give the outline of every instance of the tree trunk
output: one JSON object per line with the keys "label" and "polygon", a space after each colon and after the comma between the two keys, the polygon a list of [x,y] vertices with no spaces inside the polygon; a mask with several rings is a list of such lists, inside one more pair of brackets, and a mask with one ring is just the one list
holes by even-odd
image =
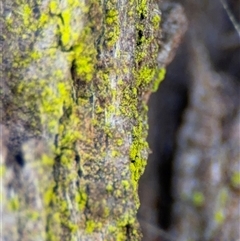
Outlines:
{"label": "tree trunk", "polygon": [[[136,217],[139,202],[137,192],[139,178],[143,172],[148,154],[147,134],[146,103],[150,91],[155,89],[164,76],[167,56],[158,55],[161,46],[159,42],[160,30],[160,17],[158,7],[153,1],[121,1],[109,0],[105,1],[49,0],[37,2],[33,1],[11,0],[4,2],[2,11],[5,21],[0,21],[3,28],[3,73],[1,114],[2,118],[1,174],[3,182],[2,196],[3,200],[3,240],[120,240],[141,240],[141,234]],[[157,66],[157,55],[162,61]]]}

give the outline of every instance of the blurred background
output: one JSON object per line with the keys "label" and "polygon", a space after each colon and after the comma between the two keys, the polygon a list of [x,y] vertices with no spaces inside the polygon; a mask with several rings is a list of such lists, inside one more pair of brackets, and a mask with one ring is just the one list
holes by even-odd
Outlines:
{"label": "blurred background", "polygon": [[141,205],[138,216],[144,235],[143,241],[165,241],[169,240],[186,241],[236,241],[240,239],[240,107],[240,37],[223,6],[224,1],[240,27],[240,1],[236,0],[208,0],[183,0],[178,2],[184,7],[188,20],[188,29],[173,61],[167,68],[167,75],[156,93],[152,94],[149,101],[149,132],[148,141],[152,152],[149,157],[148,163],[144,174],[141,179],[139,190]]}

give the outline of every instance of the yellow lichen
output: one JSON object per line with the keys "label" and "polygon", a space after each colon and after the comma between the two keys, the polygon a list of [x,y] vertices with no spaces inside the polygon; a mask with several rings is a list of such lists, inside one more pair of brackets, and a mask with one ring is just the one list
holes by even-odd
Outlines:
{"label": "yellow lichen", "polygon": [[200,207],[204,204],[205,200],[204,194],[202,192],[196,191],[195,191],[192,196],[192,200],[195,206]]}
{"label": "yellow lichen", "polygon": [[223,210],[221,210],[217,211],[214,215],[214,219],[216,223],[221,224],[223,223],[225,219],[225,214],[224,216]]}
{"label": "yellow lichen", "polygon": [[240,172],[236,171],[232,174],[231,179],[231,184],[235,187],[240,187]]}
{"label": "yellow lichen", "polygon": [[165,78],[166,70],[165,68],[162,68],[158,70],[157,69],[156,78],[154,79],[152,91],[155,92],[158,90],[159,85],[163,80]]}

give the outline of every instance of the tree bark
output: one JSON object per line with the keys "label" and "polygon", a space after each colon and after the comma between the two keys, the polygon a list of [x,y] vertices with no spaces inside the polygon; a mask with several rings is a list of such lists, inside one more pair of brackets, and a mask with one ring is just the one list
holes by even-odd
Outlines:
{"label": "tree bark", "polygon": [[3,59],[1,124],[1,174],[3,182],[2,196],[3,208],[3,240],[119,240],[141,240],[141,232],[136,217],[139,202],[137,192],[139,178],[143,172],[148,154],[147,133],[146,102],[149,91],[155,89],[164,76],[165,60],[157,65],[157,56],[161,47],[159,42],[160,30],[160,18],[158,5],[151,1],[140,0],[136,1],[115,0],[99,1],[56,0],[34,1],[11,0],[4,2],[2,11],[4,17],[1,21],[3,32]]}

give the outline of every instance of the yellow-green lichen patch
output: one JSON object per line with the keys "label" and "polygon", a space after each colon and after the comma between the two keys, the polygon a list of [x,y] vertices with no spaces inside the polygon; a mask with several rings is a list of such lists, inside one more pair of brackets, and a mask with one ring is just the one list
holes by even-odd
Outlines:
{"label": "yellow-green lichen patch", "polygon": [[43,89],[42,89],[40,101],[40,105],[41,121],[43,125],[47,127],[47,129],[48,133],[55,134],[58,132],[59,120],[60,118],[63,114],[63,106],[66,101],[70,98],[69,94],[70,88],[67,84],[63,83],[58,83],[57,85],[57,89],[54,85],[54,83],[50,84],[48,80],[43,80],[39,82]]}
{"label": "yellow-green lichen patch", "polygon": [[50,215],[51,218],[48,219],[48,224],[47,222],[48,228],[49,228],[47,233],[46,234],[46,240],[55,241],[60,241],[60,224],[61,220],[60,213],[56,211],[54,213],[53,210],[49,208],[49,210],[47,210],[51,213]]}
{"label": "yellow-green lichen patch", "polygon": [[5,165],[1,164],[0,165],[0,178],[1,178],[5,175],[6,171],[6,169]]}
{"label": "yellow-green lichen patch", "polygon": [[75,88],[77,93],[76,94],[77,99],[81,98],[82,105],[84,105],[83,100],[88,104],[88,100],[87,103],[86,100],[92,96],[92,85],[91,81],[92,81],[95,75],[96,71],[96,57],[97,53],[96,49],[94,45],[94,41],[93,34],[91,28],[92,22],[89,22],[87,26],[84,27],[78,40],[78,43],[73,46],[71,53],[72,60],[73,66],[72,65],[73,75],[73,79]]}
{"label": "yellow-green lichen patch", "polygon": [[115,150],[112,150],[111,155],[112,157],[116,157],[120,156],[120,154],[117,150],[113,149]]}
{"label": "yellow-green lichen patch", "polygon": [[113,1],[108,0],[106,4],[105,21],[106,26],[105,33],[105,37],[104,35],[106,45],[109,47],[112,47],[117,41],[119,37],[120,33],[119,16],[118,9],[115,2]]}
{"label": "yellow-green lichen patch", "polygon": [[60,2],[55,1],[51,1],[49,5],[50,11],[53,15],[59,16],[58,22],[61,45],[64,50],[68,50],[74,45],[79,42],[79,37],[82,30],[84,18],[84,14],[88,11],[85,5],[79,1],[75,0],[72,0],[67,2],[67,6],[62,6]]}
{"label": "yellow-green lichen patch", "polygon": [[151,21],[153,25],[154,29],[158,30],[161,20],[161,18],[158,12],[156,10],[155,13],[152,18]]}
{"label": "yellow-green lichen patch", "polygon": [[102,223],[100,222],[96,222],[92,220],[87,220],[86,222],[86,226],[85,230],[87,234],[90,234],[94,232],[95,231],[97,231],[102,228]]}
{"label": "yellow-green lichen patch", "polygon": [[225,219],[225,214],[224,216],[223,210],[217,210],[219,211],[215,212],[214,217],[215,222],[220,225],[221,224],[223,223]]}
{"label": "yellow-green lichen patch", "polygon": [[61,40],[63,46],[67,46],[70,41],[70,40],[74,38],[76,41],[76,39],[78,36],[78,34],[75,34],[75,39],[74,37],[74,33],[71,32],[70,23],[71,17],[71,13],[70,9],[66,9],[61,13],[63,24],[60,24]]}
{"label": "yellow-green lichen patch", "polygon": [[[114,234],[115,240],[118,241],[125,241],[129,239],[129,235],[131,235],[131,238],[136,238],[135,240],[139,240],[138,238],[139,238],[137,233],[136,227],[134,227],[136,221],[134,213],[130,211],[130,213],[126,213],[120,216],[119,218],[114,225],[108,225],[108,232]],[[130,230],[130,234],[129,232]]]}
{"label": "yellow-green lichen patch", "polygon": [[156,74],[156,78],[154,80],[153,84],[152,91],[155,92],[158,90],[159,85],[163,80],[165,78],[166,70],[165,68],[160,68],[162,69],[158,69]]}
{"label": "yellow-green lichen patch", "polygon": [[[136,25],[137,45],[135,49],[135,66],[132,72],[134,81],[133,85],[131,85],[123,91],[123,98],[121,102],[120,109],[122,114],[131,119],[134,120],[134,125],[132,129],[132,143],[129,150],[130,166],[132,185],[135,191],[137,190],[138,181],[144,170],[147,159],[148,145],[146,141],[147,133],[147,122],[146,120],[147,110],[144,103],[140,101],[138,97],[142,95],[146,91],[150,91],[154,83],[154,79],[156,79],[156,86],[161,80],[162,76],[159,76],[156,66],[156,59],[154,59],[157,55],[157,49],[156,44],[153,40],[153,34],[149,34],[154,29],[147,13],[148,9],[148,1],[140,1],[137,7],[139,19],[140,20]],[[156,49],[153,54],[152,49]],[[136,193],[136,201],[138,199]],[[148,31],[148,28],[152,30]]]}
{"label": "yellow-green lichen patch", "polygon": [[139,70],[136,75],[136,83],[137,87],[142,86],[144,86],[146,88],[150,83],[152,81],[155,74],[155,69],[153,68],[149,68],[148,66],[144,66],[140,69]]}
{"label": "yellow-green lichen patch", "polygon": [[128,214],[124,214],[124,215],[120,217],[120,218],[117,222],[117,227],[126,227],[126,225],[130,225],[134,223],[135,221],[135,220],[132,215]]}
{"label": "yellow-green lichen patch", "polygon": [[40,218],[41,214],[37,211],[32,210],[28,210],[27,215],[28,219],[29,219],[33,221],[35,221]]}
{"label": "yellow-green lichen patch", "polygon": [[86,192],[80,188],[80,189],[75,198],[76,202],[78,205],[80,211],[83,211],[84,210],[86,206],[87,200],[88,197]]}
{"label": "yellow-green lichen patch", "polygon": [[45,204],[46,208],[50,203],[52,199],[54,194],[53,191],[53,185],[50,189],[50,186],[48,190],[45,190],[43,197],[43,203]]}
{"label": "yellow-green lichen patch", "polygon": [[110,209],[106,206],[103,210],[103,214],[102,214],[104,219],[107,219],[109,217],[110,213]]}
{"label": "yellow-green lichen patch", "polygon": [[31,22],[32,16],[32,10],[28,4],[24,4],[23,6],[22,4],[22,10],[20,10],[23,17],[23,22],[25,26],[29,26]]}
{"label": "yellow-green lichen patch", "polygon": [[94,221],[90,220],[89,219],[86,223],[86,230],[85,228],[86,232],[86,233],[90,234],[94,231],[95,227],[95,225]]}
{"label": "yellow-green lichen patch", "polygon": [[56,0],[52,0],[49,4],[50,13],[52,14],[56,14],[56,15],[61,13],[61,10],[59,5],[59,1]]}
{"label": "yellow-green lichen patch", "polygon": [[214,217],[213,217],[215,221],[218,225],[220,225],[224,222],[226,215],[225,211],[223,211],[227,209],[226,208],[227,204],[229,195],[228,190],[227,188],[222,188],[219,192],[216,198],[216,203],[214,213]]}
{"label": "yellow-green lichen patch", "polygon": [[121,110],[122,115],[132,119],[135,120],[142,114],[137,110],[138,100],[136,93],[137,95],[137,89],[133,87],[128,87],[127,89],[126,87],[124,91],[123,89],[123,95],[120,107],[120,112]]}
{"label": "yellow-green lichen patch", "polygon": [[106,187],[106,191],[109,193],[113,192],[114,189],[113,184],[109,183],[108,183]]}
{"label": "yellow-green lichen patch", "polygon": [[224,207],[226,204],[228,200],[229,194],[228,195],[228,190],[224,188],[225,189],[221,189],[219,193],[219,197],[218,200],[219,198],[219,203],[221,207]]}
{"label": "yellow-green lichen patch", "polygon": [[78,229],[77,225],[71,217],[71,209],[70,207],[72,206],[70,202],[71,202],[69,198],[67,192],[64,200],[59,193],[58,198],[56,193],[54,193],[55,197],[52,200],[52,204],[54,205],[54,209],[52,211],[53,215],[49,214],[50,219],[51,223],[49,231],[50,234],[53,229],[55,233],[52,233],[53,239],[51,240],[55,240],[54,238],[62,236],[58,234],[56,236],[56,228],[60,230],[61,234],[63,229],[68,232],[68,237],[73,237],[75,236]]}
{"label": "yellow-green lichen patch", "polygon": [[96,57],[96,51],[94,48],[93,43],[87,39],[87,35],[86,31],[84,31],[80,41],[79,44],[73,47],[74,57],[74,65],[77,77],[82,80],[88,82],[92,80],[94,72],[94,64],[95,64],[94,60]]}
{"label": "yellow-green lichen patch", "polygon": [[123,140],[121,139],[117,139],[116,143],[118,147],[119,146],[122,146],[123,144]]}
{"label": "yellow-green lichen patch", "polygon": [[122,182],[121,182],[125,190],[129,190],[130,186],[130,184],[129,180],[122,180]]}
{"label": "yellow-green lichen patch", "polygon": [[[141,0],[138,1],[137,10],[138,21],[136,21],[135,30],[136,28],[136,43],[134,56],[135,60],[135,66],[132,72],[134,79],[133,87],[130,86],[129,90],[124,93],[121,107],[122,113],[126,113],[126,116],[135,120],[132,130],[132,142],[129,153],[130,161],[130,168],[132,175],[132,184],[135,190],[137,190],[138,181],[144,170],[147,161],[148,145],[146,141],[148,127],[146,118],[147,112],[147,107],[144,102],[139,100],[138,96],[144,96],[144,94],[150,91],[156,91],[160,83],[163,79],[165,75],[165,69],[157,69],[157,56],[159,47],[156,40],[159,29],[158,29],[161,19],[158,12],[153,10],[153,4],[151,1]],[[128,110],[128,105],[131,110],[130,115]],[[125,102],[129,104],[125,106]]]}
{"label": "yellow-green lichen patch", "polygon": [[205,202],[205,198],[203,193],[198,191],[195,191],[192,195],[192,199],[193,203],[196,207],[200,207],[203,206]]}
{"label": "yellow-green lichen patch", "polygon": [[114,190],[114,196],[117,198],[121,198],[123,194],[122,191],[117,189],[118,190]]}
{"label": "yellow-green lichen patch", "polygon": [[[157,56],[159,47],[156,39],[159,30],[157,26],[160,22],[160,17],[158,13],[152,9],[152,3],[148,2],[149,1],[141,0],[137,8],[139,15],[139,21],[136,25],[137,44],[136,48],[135,57],[135,66],[134,73],[137,85],[138,86],[142,86],[145,90],[149,90],[153,84],[154,79],[159,80],[159,72],[157,69]],[[149,15],[149,11],[153,11],[153,13]]]}
{"label": "yellow-green lichen patch", "polygon": [[[15,33],[16,34],[20,34],[18,35],[19,41],[20,41],[24,40],[28,42],[33,38],[34,38],[34,32],[38,31],[42,31],[41,30],[48,21],[49,19],[49,15],[46,9],[41,9],[40,16],[39,15],[34,13],[34,9],[36,9],[36,4],[32,1],[26,3],[26,1],[18,1],[15,6],[13,12],[6,17],[6,21],[9,32]],[[30,49],[29,44],[27,47],[28,51]],[[16,50],[15,53],[17,52]]]}
{"label": "yellow-green lichen patch", "polygon": [[148,13],[148,7],[149,1],[147,0],[139,0],[138,3],[137,7],[137,11],[141,19],[142,18],[146,18]]}
{"label": "yellow-green lichen patch", "polygon": [[10,211],[18,211],[20,207],[20,201],[18,195],[14,195],[13,197],[8,200],[7,206]]}
{"label": "yellow-green lichen patch", "polygon": [[235,171],[235,173],[234,171],[231,177],[231,185],[235,188],[240,188],[240,172],[239,171]]}
{"label": "yellow-green lichen patch", "polygon": [[130,147],[129,155],[130,159],[130,168],[132,175],[131,176],[133,186],[135,191],[137,191],[138,183],[140,177],[143,173],[147,160],[147,156],[148,144],[146,140],[147,133],[146,132],[146,127],[140,120],[138,124],[138,125],[133,127],[132,135],[133,141]]}

